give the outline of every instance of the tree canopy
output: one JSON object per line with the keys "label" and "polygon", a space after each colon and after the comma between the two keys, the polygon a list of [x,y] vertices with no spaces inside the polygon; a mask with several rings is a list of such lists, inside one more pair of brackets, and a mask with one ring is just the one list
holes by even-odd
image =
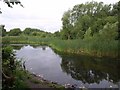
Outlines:
{"label": "tree canopy", "polygon": [[[115,39],[117,31],[118,28],[116,28],[118,24],[118,19],[117,14],[119,13],[118,10],[120,6],[119,7],[118,2],[114,4],[105,4],[102,2],[90,1],[92,2],[86,2],[85,4],[81,4],[75,5],[72,9],[67,11],[63,14],[62,21],[63,25],[61,31],[60,31],[62,39],[75,39],[80,38],[82,39],[91,37],[95,35],[96,34],[102,34],[99,32],[103,32],[104,37],[107,35],[108,37],[105,38],[109,38],[111,36]],[[106,35],[105,36],[105,31],[106,33]],[[108,29],[110,30],[105,30]],[[89,34],[91,35],[88,35]]]}
{"label": "tree canopy", "polygon": [[18,36],[22,33],[20,28],[13,28],[15,29],[11,29],[9,33],[9,36]]}

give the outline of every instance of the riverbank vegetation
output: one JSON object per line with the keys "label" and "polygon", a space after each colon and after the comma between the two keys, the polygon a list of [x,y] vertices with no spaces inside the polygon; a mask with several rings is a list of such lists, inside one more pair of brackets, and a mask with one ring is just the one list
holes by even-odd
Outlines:
{"label": "riverbank vegetation", "polygon": [[118,55],[118,41],[116,40],[104,40],[106,41],[97,39],[91,40],[88,39],[84,40],[80,39],[70,40],[63,40],[56,38],[47,38],[35,37],[31,37],[25,36],[27,37],[23,37],[17,36],[19,37],[4,37],[3,40],[4,44],[9,44],[7,43],[14,44],[29,44],[33,45],[31,44],[35,45],[33,44],[42,45],[47,45],[52,47],[52,48],[62,52],[70,53],[79,54],[86,54],[88,55],[101,57],[104,56],[113,57],[117,57]]}
{"label": "riverbank vegetation", "polygon": [[[5,30],[3,25],[0,26],[0,30],[2,30],[2,45],[3,43],[2,52],[2,88],[6,90],[11,89],[19,90],[19,89],[28,87],[24,81],[26,78],[27,80],[29,76],[23,68],[21,62],[17,61],[14,56],[13,49],[10,47],[5,46],[5,45],[12,44],[31,44],[46,45],[50,46],[54,49],[61,52],[76,54],[82,54],[94,56],[103,57],[111,57],[118,58],[120,51],[118,45],[120,37],[118,26],[120,26],[119,23],[119,16],[118,15],[120,11],[120,2],[113,4],[105,4],[102,2],[97,3],[99,2],[91,1],[93,2],[87,2],[84,4],[80,4],[76,5],[71,9],[67,11],[63,14],[62,21],[62,29],[53,33],[43,31],[38,29],[32,28],[26,28],[23,32],[20,28],[16,28],[9,30],[11,31],[7,31]],[[38,83],[40,82],[32,79],[33,82]],[[0,40],[1,42],[1,38],[0,36]],[[0,34],[1,36],[1,31]]]}
{"label": "riverbank vegetation", "polygon": [[64,90],[65,88],[64,86],[60,85],[55,82],[51,82],[44,79],[44,78],[31,73],[26,70],[25,69],[23,66],[23,64],[21,60],[20,61],[16,59],[12,48],[11,46],[3,46],[2,51],[2,90],[26,90],[26,89],[28,90],[40,88],[57,88],[59,90]]}
{"label": "riverbank vegetation", "polygon": [[2,51],[2,90],[11,89],[15,90],[15,89],[19,90],[21,88],[25,88],[27,87],[25,83],[24,84],[24,80],[26,77],[25,71],[23,70],[20,62],[18,60],[17,62],[14,56],[14,54],[12,48],[13,47],[7,46],[3,46]]}
{"label": "riverbank vegetation", "polygon": [[11,29],[9,32],[6,32],[4,28],[3,31],[3,43],[20,44],[45,44],[50,46],[53,48],[62,52],[74,53],[79,54],[87,54],[89,55],[102,57],[103,56],[116,57],[118,56],[118,52],[120,51],[118,47],[119,36],[118,29],[119,22],[118,21],[118,16],[117,16],[119,12],[119,2],[114,4],[105,4],[102,2],[97,2],[94,1],[90,2],[86,2],[85,4],[81,4],[75,5],[72,9],[67,11],[63,14],[62,21],[62,28],[61,30],[54,33],[46,32],[42,31],[42,30],[30,28],[26,28],[25,30],[21,31],[20,28]]}

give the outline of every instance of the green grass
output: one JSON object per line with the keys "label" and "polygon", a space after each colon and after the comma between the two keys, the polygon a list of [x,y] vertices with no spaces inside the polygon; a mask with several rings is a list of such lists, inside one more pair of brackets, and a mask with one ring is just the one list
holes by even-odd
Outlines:
{"label": "green grass", "polygon": [[7,37],[3,37],[3,43],[6,44],[10,43],[11,44],[31,44],[46,45],[51,46],[52,48],[62,52],[72,53],[79,54],[85,54],[89,55],[102,57],[103,56],[117,57],[118,55],[118,41],[116,40],[108,40],[92,39],[87,39],[81,40],[83,39],[67,40],[63,40],[55,38],[43,38],[36,36],[16,36],[18,37],[13,36],[9,37],[11,36]]}
{"label": "green grass", "polygon": [[90,40],[85,40],[78,39],[74,40],[55,40],[51,42],[50,46],[57,50],[64,52],[72,53],[81,54],[85,54],[95,56],[101,57],[104,56],[117,57],[118,53],[118,41],[113,40],[109,41],[111,40],[107,41],[102,41],[98,40],[100,41]]}

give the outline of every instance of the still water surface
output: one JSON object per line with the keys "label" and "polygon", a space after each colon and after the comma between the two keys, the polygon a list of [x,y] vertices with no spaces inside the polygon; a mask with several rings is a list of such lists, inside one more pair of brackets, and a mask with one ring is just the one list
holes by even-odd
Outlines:
{"label": "still water surface", "polygon": [[118,88],[120,84],[120,75],[118,75],[118,64],[119,64],[117,60],[115,60],[108,58],[98,58],[85,56],[71,55],[60,53],[57,52],[51,49],[50,47],[46,46],[36,46],[24,45],[18,48],[15,48],[16,53],[15,53],[17,58],[23,60],[21,61],[25,61],[26,69],[32,73],[35,73],[36,75],[40,75],[44,77],[47,80],[51,81],[56,82],[63,85],[68,84],[74,85],[74,86],[82,88],[82,87],[89,88]]}

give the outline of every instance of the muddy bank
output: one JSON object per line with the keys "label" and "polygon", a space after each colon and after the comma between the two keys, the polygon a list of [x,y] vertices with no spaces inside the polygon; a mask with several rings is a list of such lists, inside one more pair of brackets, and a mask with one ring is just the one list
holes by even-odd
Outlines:
{"label": "muddy bank", "polygon": [[27,75],[28,73],[26,80],[25,81],[29,89],[33,89],[31,90],[43,88],[48,88],[53,89],[51,88],[56,88],[61,90],[62,88],[62,90],[66,88],[65,87],[61,85],[58,84],[58,83],[46,80],[41,76],[40,75],[38,76],[32,73],[29,73],[27,70]]}

